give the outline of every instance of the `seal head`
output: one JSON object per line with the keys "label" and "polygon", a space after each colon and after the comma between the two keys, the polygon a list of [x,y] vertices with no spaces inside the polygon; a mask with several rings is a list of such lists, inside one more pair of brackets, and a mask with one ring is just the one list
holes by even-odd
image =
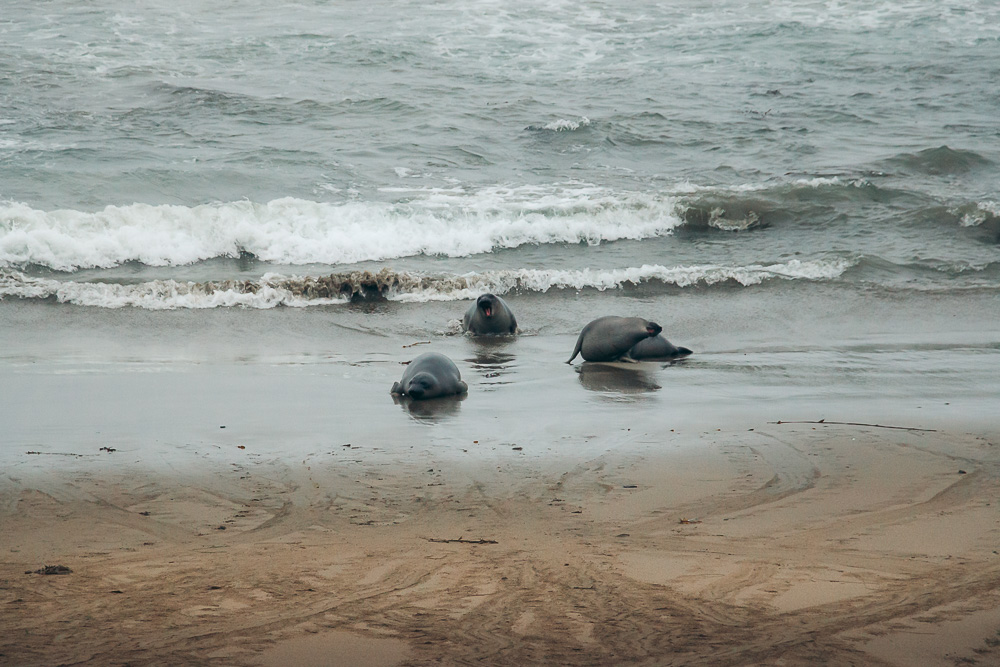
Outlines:
{"label": "seal head", "polygon": [[674,346],[661,334],[640,341],[632,347],[628,354],[633,360],[672,360],[681,358],[692,354],[692,350],[685,347]]}

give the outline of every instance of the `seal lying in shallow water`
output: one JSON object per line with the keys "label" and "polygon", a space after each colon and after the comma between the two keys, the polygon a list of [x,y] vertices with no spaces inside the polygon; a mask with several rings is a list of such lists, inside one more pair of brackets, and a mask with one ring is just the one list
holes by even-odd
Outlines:
{"label": "seal lying in shallow water", "polygon": [[461,380],[459,370],[452,360],[445,355],[435,352],[425,352],[411,361],[399,382],[394,383],[390,393],[408,396],[415,400],[420,400],[467,393],[468,385]]}
{"label": "seal lying in shallow water", "polygon": [[635,344],[628,353],[628,356],[635,360],[662,360],[675,359],[692,354],[692,350],[685,347],[677,347],[672,344],[660,334],[653,337],[647,338]]}
{"label": "seal lying in shallow water", "polygon": [[570,363],[581,353],[585,361],[613,361],[621,358],[630,359],[628,354],[632,347],[641,341],[659,334],[663,330],[658,324],[636,317],[630,318],[614,316],[606,316],[594,320],[584,327],[579,336],[571,358],[565,363]]}
{"label": "seal lying in shallow water", "polygon": [[516,320],[511,310],[503,299],[492,294],[482,294],[477,300],[466,312],[463,319],[463,329],[474,334],[515,334],[517,327]]}

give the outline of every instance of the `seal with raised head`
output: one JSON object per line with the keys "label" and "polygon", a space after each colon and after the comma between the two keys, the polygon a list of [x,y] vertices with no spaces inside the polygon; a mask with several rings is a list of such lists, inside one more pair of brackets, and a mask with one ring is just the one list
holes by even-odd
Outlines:
{"label": "seal with raised head", "polygon": [[571,357],[566,363],[570,363],[581,353],[585,361],[613,361],[619,359],[630,360],[629,352],[634,345],[643,340],[657,335],[663,330],[658,324],[636,317],[605,316],[594,320],[584,327],[579,336]]}
{"label": "seal with raised head", "polygon": [[629,356],[635,360],[669,360],[687,356],[693,353],[689,348],[675,346],[666,339],[662,334],[642,340],[633,346],[629,352]]}
{"label": "seal with raised head", "polygon": [[475,304],[471,306],[465,314],[463,320],[463,329],[474,334],[515,334],[517,329],[517,323],[514,315],[504,300],[500,297],[488,293],[479,296]]}
{"label": "seal with raised head", "polygon": [[399,382],[394,383],[390,393],[407,396],[415,400],[428,399],[467,393],[469,387],[461,379],[459,369],[449,357],[437,352],[425,352],[411,361]]}

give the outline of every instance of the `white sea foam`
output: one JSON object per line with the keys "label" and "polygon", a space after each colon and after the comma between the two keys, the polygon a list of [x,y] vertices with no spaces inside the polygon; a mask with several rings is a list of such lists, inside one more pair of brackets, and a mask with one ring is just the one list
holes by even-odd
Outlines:
{"label": "white sea foam", "polygon": [[559,132],[562,131],[574,131],[590,125],[591,121],[586,117],[581,117],[579,121],[575,121],[564,119],[560,119],[549,123],[543,126],[542,129]]}
{"label": "white sea foam", "polygon": [[416,255],[465,256],[528,244],[599,242],[623,239],[639,239],[667,234],[681,223],[675,198],[651,194],[611,191],[582,183],[556,186],[495,187],[469,192],[461,189],[413,191],[406,201],[322,203],[286,197],[262,205],[246,201],[196,206],[150,205],[109,206],[97,213],[72,210],[42,211],[21,203],[0,203],[0,266],[42,265],[59,270],[115,266],[131,261],[157,266],[184,265],[215,257],[234,257],[245,251],[264,260],[284,264],[343,264]]}
{"label": "white sea foam", "polygon": [[272,286],[263,280],[251,290],[242,289],[239,283],[217,285],[169,280],[157,280],[134,284],[64,281],[28,277],[16,272],[0,274],[0,297],[15,297],[41,299],[54,298],[60,303],[107,308],[135,307],[150,310],[207,309],[238,306],[255,309],[268,309],[283,305],[297,307],[347,302],[348,298],[312,298],[296,294],[290,289]]}
{"label": "white sea foam", "polygon": [[982,201],[977,203],[975,210],[963,214],[960,220],[961,227],[973,227],[981,225],[991,218],[1000,217],[1000,202],[994,201]]}
{"label": "white sea foam", "polygon": [[817,188],[835,185],[841,185],[842,181],[839,177],[833,176],[835,177],[818,177],[797,179],[795,183],[801,186]]}
{"label": "white sea foam", "polygon": [[[483,293],[544,292],[555,289],[594,289],[602,291],[650,282],[686,287],[699,284],[710,285],[730,281],[747,286],[773,279],[829,280],[839,276],[853,264],[845,259],[821,259],[764,265],[732,266],[702,265],[675,267],[647,265],[617,269],[554,270],[536,269],[514,269],[445,276],[431,276],[413,273],[395,274],[386,269],[375,275],[364,272],[314,278],[267,274],[257,281],[224,281],[217,283],[203,283],[157,280],[135,284],[65,281],[27,276],[17,271],[0,271],[0,298],[11,297],[34,299],[53,298],[62,303],[109,308],[135,307],[152,310],[201,309],[236,306],[255,309],[266,309],[282,306],[300,307],[344,303],[349,300],[351,288],[360,293],[369,288],[391,301],[410,302],[448,301],[472,299]],[[348,293],[338,291],[342,284]]]}
{"label": "white sea foam", "polygon": [[667,267],[660,265],[645,265],[620,269],[551,270],[529,269],[505,270],[462,276],[466,284],[443,289],[439,286],[390,295],[390,299],[402,301],[436,301],[472,299],[485,292],[504,294],[515,291],[546,292],[552,289],[595,289],[602,291],[649,282],[657,282],[684,287],[700,284],[709,285],[730,281],[746,286],[759,284],[770,279],[787,279],[826,280],[836,278],[852,265],[850,261],[839,258],[831,260],[791,261],[782,264],[735,266],[701,265],[678,267]]}

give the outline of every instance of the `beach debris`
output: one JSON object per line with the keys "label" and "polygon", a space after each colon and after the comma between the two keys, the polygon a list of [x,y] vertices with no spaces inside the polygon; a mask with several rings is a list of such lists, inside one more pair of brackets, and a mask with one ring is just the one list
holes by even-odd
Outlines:
{"label": "beach debris", "polygon": [[836,425],[844,425],[861,426],[891,429],[928,432],[938,432],[934,429],[929,429],[910,427],[882,425],[881,424],[850,422],[830,421],[823,419],[816,421],[785,421],[781,420],[774,422],[767,422],[771,424],[813,424]]}
{"label": "beach debris", "polygon": [[703,522],[701,520],[684,518],[680,518],[679,521],[680,524],[690,525],[691,524],[699,524]]}
{"label": "beach debris", "polygon": [[963,475],[968,473],[965,470],[961,469],[958,470],[958,471],[958,474]]}
{"label": "beach debris", "polygon": [[497,540],[485,539],[475,539],[475,540],[463,538],[450,539],[434,538],[428,538],[428,542],[445,543],[481,544],[498,544]]}
{"label": "beach debris", "polygon": [[150,516],[152,512],[148,511],[143,511],[138,513],[141,515],[144,516]]}
{"label": "beach debris", "polygon": [[629,489],[633,489],[638,488],[638,486],[634,484],[627,484],[623,485],[623,488]]}
{"label": "beach debris", "polygon": [[614,537],[621,538],[625,538],[630,537],[630,534],[628,533],[621,533],[617,535]]}
{"label": "beach debris", "polygon": [[100,447],[99,451],[105,451],[110,453],[118,451],[117,450],[117,449],[104,446],[106,447]]}
{"label": "beach debris", "polygon": [[426,344],[430,344],[432,342],[430,341],[418,341],[413,343],[405,345],[402,346],[403,349],[414,347],[420,345]]}
{"label": "beach debris", "polygon": [[244,450],[247,448],[243,445],[238,445],[237,448],[243,450]]}
{"label": "beach debris", "polygon": [[514,451],[522,451],[523,449],[523,447],[519,446],[516,446],[512,447],[513,452]]}
{"label": "beach debris", "polygon": [[63,575],[71,573],[73,572],[69,567],[62,565],[47,565],[35,571],[26,571],[26,574],[59,575]]}

